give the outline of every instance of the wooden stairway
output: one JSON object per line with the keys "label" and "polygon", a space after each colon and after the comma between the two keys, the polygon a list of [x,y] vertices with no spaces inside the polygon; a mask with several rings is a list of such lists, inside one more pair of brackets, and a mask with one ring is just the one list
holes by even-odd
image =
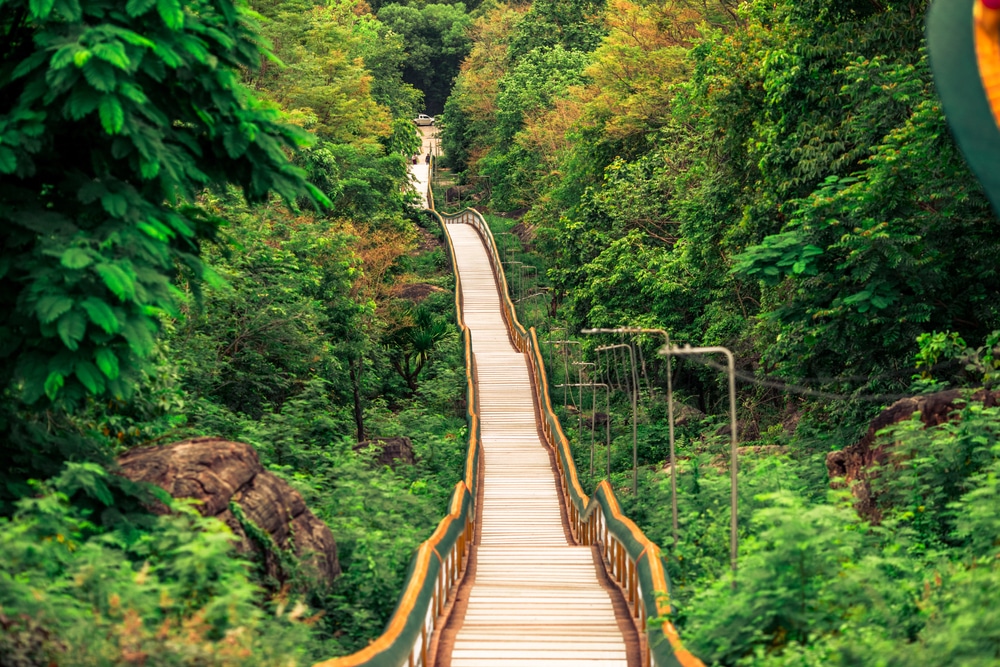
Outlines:
{"label": "wooden stairway", "polygon": [[573,545],[562,517],[555,473],[537,423],[527,359],[512,346],[503,317],[498,289],[482,239],[473,226],[462,224],[448,224],[462,286],[464,320],[472,332],[473,350],[477,364],[484,467],[483,490],[475,572],[464,613],[456,613],[451,622],[457,626],[450,657],[451,667],[531,667],[537,665],[588,667],[627,667],[630,663],[619,614],[591,547]]}

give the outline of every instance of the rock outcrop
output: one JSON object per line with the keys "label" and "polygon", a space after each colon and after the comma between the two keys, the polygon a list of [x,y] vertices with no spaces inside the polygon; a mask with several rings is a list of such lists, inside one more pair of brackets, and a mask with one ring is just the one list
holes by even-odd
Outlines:
{"label": "rock outcrop", "polygon": [[307,508],[301,495],[281,479],[264,469],[255,450],[249,445],[211,437],[191,439],[165,446],[132,449],[118,458],[122,473],[131,480],[155,484],[177,498],[189,498],[200,501],[198,507],[202,515],[215,517],[225,522],[239,539],[238,547],[242,553],[255,553],[262,556],[267,574],[280,579],[284,577],[278,556],[248,533],[246,527],[230,508],[231,502],[238,506],[245,518],[269,536],[278,549],[293,549],[301,564],[318,581],[329,583],[340,573],[336,544],[331,530]]}
{"label": "rock outcrop", "polygon": [[[891,444],[876,445],[876,435],[879,431],[892,425],[910,419],[915,412],[919,412],[921,420],[925,427],[937,426],[954,418],[954,414],[964,403],[959,390],[950,390],[931,394],[900,399],[887,408],[874,419],[865,435],[857,442],[841,450],[827,453],[826,462],[829,478],[843,480],[835,485],[850,488],[856,499],[855,506],[860,515],[870,520],[877,521],[881,518],[871,486],[872,468],[885,463],[889,459]],[[997,405],[1000,393],[981,390],[970,396],[971,400],[983,402],[987,407]]]}
{"label": "rock outcrop", "polygon": [[380,437],[362,441],[353,447],[354,451],[362,451],[370,447],[374,447],[376,454],[375,460],[378,465],[385,465],[392,466],[398,463],[411,464],[415,462],[412,441],[406,437]]}

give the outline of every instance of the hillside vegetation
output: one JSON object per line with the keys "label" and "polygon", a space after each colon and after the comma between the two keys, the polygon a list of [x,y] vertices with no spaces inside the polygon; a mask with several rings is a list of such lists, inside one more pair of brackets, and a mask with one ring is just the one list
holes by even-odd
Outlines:
{"label": "hillside vegetation", "polygon": [[[411,118],[423,109],[424,93],[410,81],[408,36],[387,23],[396,5],[384,6],[385,22],[362,3],[187,1],[16,0],[0,3],[0,460],[0,665],[301,665],[358,650],[379,634],[395,606],[412,552],[441,518],[465,457],[464,367],[454,312],[453,284],[437,228],[415,213],[406,164],[421,144]],[[115,458],[133,446],[159,446],[202,434],[249,443],[269,470],[283,477],[334,532],[342,574],[333,584],[314,579],[286,544],[276,544],[235,506],[230,507],[261,550],[237,555],[230,530],[187,503],[121,477]],[[404,436],[413,444],[413,463],[379,464],[379,445],[358,447],[360,440]],[[438,19],[420,38],[440,37],[466,16],[463,6],[429,5],[413,11]],[[460,55],[464,37],[457,27],[453,46]]]}
{"label": "hillside vegetation", "polygon": [[[676,622],[687,646],[710,665],[997,665],[998,619],[991,601],[1000,593],[1000,523],[998,414],[991,394],[973,391],[995,384],[999,322],[996,217],[952,141],[931,79],[922,32],[927,3],[861,0],[600,2],[536,0],[532,5],[494,4],[472,25],[473,44],[446,105],[442,133],[451,167],[484,192],[479,202],[494,212],[513,211],[521,220],[488,216],[514,259],[538,267],[538,283],[509,267],[521,295],[546,286],[552,291],[521,305],[522,317],[552,341],[574,334],[584,352],[551,345],[551,382],[602,381],[615,386],[610,409],[612,480],[630,514],[669,554]],[[673,545],[665,366],[659,336],[587,336],[582,329],[623,326],[663,328],[680,344],[728,346],[738,362],[740,564],[734,592],[729,563],[728,401],[725,371],[706,357],[674,358],[672,384],[679,402],[678,450],[679,542]],[[828,475],[827,455],[857,443],[881,409],[898,398],[961,389],[938,419],[917,412],[871,439],[877,465],[848,472],[871,493],[864,503]],[[603,416],[591,414],[591,392],[576,393],[563,420],[589,487],[604,476]],[[628,360],[594,348],[625,341],[643,352],[638,433],[639,491],[631,496],[632,448]],[[596,423],[597,470],[591,479],[591,423]],[[580,376],[580,361],[599,364]]]}
{"label": "hillside vegetation", "polygon": [[[435,221],[416,211],[406,163],[422,147],[411,117],[436,113],[448,167],[485,211],[502,247],[522,318],[542,332],[552,383],[603,380],[609,403],[594,410],[587,390],[554,394],[588,491],[609,472],[626,512],[664,549],[672,582],[673,620],[691,650],[712,666],[1000,665],[1000,409],[994,389],[1000,368],[999,247],[995,215],[951,139],[930,75],[922,28],[927,2],[886,0],[537,0],[533,3],[171,0],[0,0],[0,642],[0,667],[123,665],[302,665],[358,650],[378,636],[393,611],[413,551],[440,519],[465,457],[464,358],[454,316],[454,286]],[[204,434],[245,443],[333,530],[342,574],[333,582],[318,581],[287,544],[276,544],[234,504],[230,509],[260,550],[240,555],[230,529],[189,503],[123,477],[115,458],[134,447],[155,447]],[[729,570],[728,383],[706,356],[672,360],[678,464],[670,468],[666,365],[658,335],[586,336],[583,329],[624,326],[668,329],[675,343],[731,348],[737,364],[739,570]],[[412,442],[413,460],[380,461],[379,437]],[[597,346],[633,344],[640,367],[632,381],[623,355]],[[678,540],[670,516],[672,480],[678,485]],[[637,433],[638,491],[632,494],[633,427]],[[639,383],[637,417],[633,420],[627,392]]]}

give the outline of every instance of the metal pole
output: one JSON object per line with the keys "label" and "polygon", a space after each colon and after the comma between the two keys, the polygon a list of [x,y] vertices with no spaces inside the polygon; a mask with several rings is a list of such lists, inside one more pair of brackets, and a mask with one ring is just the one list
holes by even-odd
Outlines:
{"label": "metal pole", "polygon": [[583,443],[583,426],[582,421],[583,393],[583,368],[587,366],[593,366],[596,364],[589,362],[573,362],[573,365],[579,367],[578,371],[579,391],[579,404],[580,410],[578,422],[578,430],[580,434],[580,442]]}
{"label": "metal pole", "polygon": [[595,435],[596,421],[596,385],[592,385],[592,410],[591,419],[590,458],[590,471],[591,481],[593,484],[594,470]]}
{"label": "metal pole", "polygon": [[681,348],[668,345],[661,349],[660,354],[673,355],[694,355],[716,353],[720,353],[726,356],[729,379],[729,388],[731,447],[730,474],[731,480],[731,513],[730,532],[731,570],[733,578],[732,587],[736,589],[738,565],[738,525],[737,521],[738,503],[738,441],[736,411],[735,384],[735,363],[733,353],[727,348],[718,346],[693,348],[688,345]]}
{"label": "metal pole", "polygon": [[[607,381],[604,385],[606,390],[606,450],[607,457],[606,472],[606,479],[610,480],[611,456],[610,421],[610,373],[608,372],[607,376]],[[600,368],[600,350],[595,350],[596,359],[598,364],[598,368]],[[602,380],[605,374],[601,372]]]}
{"label": "metal pole", "polygon": [[[671,355],[667,354],[666,359],[668,411],[669,432],[669,451],[671,470],[672,524],[673,538],[673,547],[676,551],[679,540],[679,528],[677,494],[677,467],[675,445],[675,432],[673,403]],[[670,345],[669,335],[665,331],[664,333],[668,349]]]}
{"label": "metal pole", "polygon": [[[677,467],[675,439],[674,408],[673,404],[671,355],[666,352],[667,370],[667,388],[669,436],[669,452],[671,472],[671,502],[673,542],[673,546],[676,550],[679,541],[679,529],[677,491]],[[663,336],[666,344],[665,350],[670,348],[670,340],[668,332],[661,329],[624,327],[616,329],[597,329],[583,330],[583,333],[591,334],[600,333],[635,333],[640,334],[649,333]]]}
{"label": "metal pole", "polygon": [[[591,451],[591,478],[593,481],[595,462],[595,438],[594,438],[596,422],[596,390],[592,394],[592,406]],[[566,385],[556,385],[557,388],[560,387],[584,386],[593,388],[602,387],[606,389],[606,406],[609,406],[610,387],[605,383],[573,383]],[[608,453],[608,477],[610,477],[610,438],[609,436],[607,441]],[[607,412],[606,416],[611,416]],[[608,429],[608,436],[610,432]]]}
{"label": "metal pole", "polygon": [[524,271],[529,272],[529,277],[532,277],[534,284],[538,285],[537,284],[538,280],[537,279],[537,269],[534,265],[526,264],[524,266]]}
{"label": "metal pole", "polygon": [[[633,442],[633,478],[632,491],[633,495],[637,495],[637,408],[636,383],[633,381],[632,386],[632,420]],[[622,343],[617,345],[603,346],[597,349],[608,350],[618,348],[628,348],[632,375],[634,381],[636,377],[635,358],[631,345]]]}
{"label": "metal pole", "polygon": [[566,386],[569,382],[569,371],[568,348],[569,345],[580,345],[580,341],[566,340],[555,340],[549,342],[552,344],[557,344],[561,345],[563,350],[564,370],[564,376],[565,380],[564,387],[564,408],[568,405],[568,399]]}
{"label": "metal pole", "polygon": [[[555,356],[554,352],[553,347],[554,344],[552,340],[546,340],[549,346],[550,356],[552,359],[553,367],[554,365]],[[565,331],[565,327],[558,327],[550,329],[548,333],[552,335],[557,331]]]}
{"label": "metal pole", "polygon": [[[508,282],[509,292],[513,291],[516,297],[516,285],[513,274],[508,277]],[[506,262],[507,266],[519,265],[523,262],[515,261]]]}

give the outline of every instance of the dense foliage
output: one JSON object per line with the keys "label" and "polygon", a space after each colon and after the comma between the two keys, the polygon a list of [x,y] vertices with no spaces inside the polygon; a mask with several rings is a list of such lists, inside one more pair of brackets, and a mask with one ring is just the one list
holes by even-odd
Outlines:
{"label": "dense foliage", "polygon": [[[924,2],[669,1],[649,3],[609,0],[607,7],[578,12],[574,2],[500,6],[473,24],[473,46],[446,106],[443,138],[451,165],[469,180],[493,185],[480,203],[526,215],[518,222],[489,218],[515,253],[508,258],[538,267],[552,293],[521,305],[522,317],[552,340],[585,328],[628,325],[665,328],[678,343],[729,346],[736,354],[740,380],[738,406],[741,447],[739,483],[740,566],[735,593],[728,569],[728,423],[725,376],[698,358],[674,361],[672,384],[679,397],[678,453],[679,541],[668,553],[677,622],[688,646],[711,665],[797,665],[996,664],[997,618],[986,601],[997,593],[997,414],[970,390],[995,384],[994,356],[999,324],[995,217],[953,143],[934,91],[923,43]],[[586,486],[601,479],[606,455],[627,511],[664,548],[672,545],[664,364],[653,336],[635,338],[642,373],[638,420],[639,494],[631,496],[632,431],[627,357],[593,350],[611,337],[578,336],[585,353],[552,345],[549,362],[554,384],[578,377],[612,384],[609,454],[588,392],[567,392],[564,418]],[[917,417],[894,426],[873,444],[889,452],[886,463],[871,471],[874,509],[857,512],[854,497],[830,483],[825,456],[857,441],[881,406],[901,396],[950,388],[970,389],[949,422],[928,428]],[[559,30],[535,30],[551,11],[560,12]],[[598,466],[590,476],[592,437]],[[578,376],[582,361],[598,365]]]}
{"label": "dense foliage", "polygon": [[[627,407],[632,383],[622,353],[596,352],[609,338],[579,336],[582,351],[545,346],[553,383],[590,377],[608,383],[605,446],[587,391],[564,391],[563,415],[587,487],[602,479],[605,459],[627,512],[668,552],[675,621],[692,651],[718,665],[996,665],[1000,619],[993,603],[1000,589],[1000,414],[990,395],[1000,363],[995,217],[952,142],[930,78],[921,25],[927,2],[903,0],[537,0],[533,3],[428,3],[190,0],[0,0],[0,624],[0,664],[299,664],[356,650],[378,634],[393,610],[411,553],[443,513],[463,457],[462,355],[453,317],[453,287],[438,234],[413,212],[406,164],[423,147],[410,119],[417,112],[438,113],[448,165],[485,188],[480,202],[524,218],[490,216],[507,259],[522,263],[509,275],[522,317],[552,340],[593,326],[662,326],[680,343],[729,346],[739,365],[739,570],[734,584],[730,570],[725,378],[698,357],[675,361],[671,381],[678,395],[677,468],[669,469],[663,361],[652,336],[635,339],[641,376],[636,420]],[[189,505],[115,474],[117,454],[204,433],[250,443],[266,467],[289,482],[336,535],[343,574],[331,586],[312,580],[289,551],[270,545],[277,573],[236,554],[229,530]],[[897,397],[961,387],[951,418],[927,427],[916,414],[874,437],[886,461],[869,469],[870,507],[827,476],[826,456],[856,442],[880,407]],[[415,463],[379,466],[375,437],[410,437]],[[638,432],[639,493],[630,496],[633,427]],[[678,543],[669,512],[673,474],[678,485]]]}
{"label": "dense foliage", "polygon": [[[441,517],[464,460],[463,360],[454,320],[453,286],[438,233],[415,215],[406,164],[421,142],[411,120],[426,93],[404,82],[412,45],[361,3],[265,2],[249,7],[226,0],[42,1],[0,1],[0,288],[0,665],[191,664],[301,664],[357,650],[380,632],[395,605],[411,554]],[[255,536],[269,555],[237,557],[229,528],[157,490],[120,477],[114,458],[131,447],[171,443],[198,434],[250,443],[266,467],[288,481],[335,534],[343,573],[332,585],[313,580],[291,551]],[[370,436],[410,438],[415,462],[379,465],[377,447],[357,447]],[[464,8],[457,4],[424,38],[447,31],[460,57]]]}

